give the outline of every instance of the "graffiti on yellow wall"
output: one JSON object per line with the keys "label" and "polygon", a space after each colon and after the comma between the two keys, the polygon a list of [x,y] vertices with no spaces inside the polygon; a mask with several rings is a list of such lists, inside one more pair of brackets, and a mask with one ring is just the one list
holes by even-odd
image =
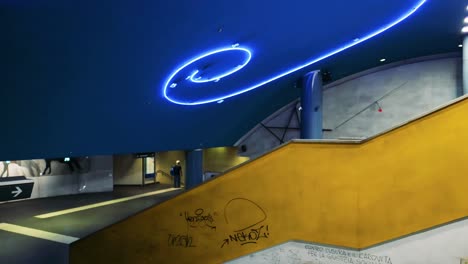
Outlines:
{"label": "graffiti on yellow wall", "polygon": [[234,198],[227,203],[224,209],[224,216],[226,224],[234,230],[222,241],[221,248],[234,244],[242,246],[248,244],[256,244],[261,239],[268,239],[270,234],[269,231],[269,225],[265,223],[267,219],[267,215],[264,209],[254,202],[245,198]]}

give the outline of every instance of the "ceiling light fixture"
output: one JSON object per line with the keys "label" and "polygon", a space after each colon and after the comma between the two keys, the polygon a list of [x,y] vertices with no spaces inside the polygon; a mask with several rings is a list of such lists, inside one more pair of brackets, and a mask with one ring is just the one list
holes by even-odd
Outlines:
{"label": "ceiling light fixture", "polygon": [[458,47],[461,48],[464,46],[461,44],[459,44]]}
{"label": "ceiling light fixture", "polygon": [[[174,98],[169,95],[167,89],[177,74],[196,62],[211,55],[235,49],[244,51],[248,56],[246,61],[241,68],[237,67],[226,73],[207,79],[196,79],[197,82],[210,82],[221,79],[238,71],[246,65],[251,60],[251,51],[245,48],[239,47],[237,43],[228,48],[223,48],[205,53],[189,61],[182,66],[173,71],[163,85],[162,94],[167,100],[176,104],[185,105],[197,105],[215,102],[218,102],[224,99],[239,95],[257,88],[281,78],[294,72],[298,71],[350,48],[368,40],[384,32],[405,20],[421,8],[428,0],[421,0],[413,7],[392,22],[360,38],[355,38],[350,42],[323,55],[292,68],[286,71],[278,73],[271,77],[257,83],[251,84],[250,86],[238,89],[230,93],[212,98],[207,98],[196,101],[184,101],[180,99]],[[198,69],[194,68],[192,71],[192,75],[188,79],[193,83],[198,72],[194,74]]]}
{"label": "ceiling light fixture", "polygon": [[468,17],[465,17],[464,19],[464,23],[467,24],[468,24]]}
{"label": "ceiling light fixture", "polygon": [[384,58],[380,59],[380,62],[385,62],[386,60],[387,59]]}
{"label": "ceiling light fixture", "polygon": [[461,31],[463,33],[468,33],[468,26],[464,26]]}

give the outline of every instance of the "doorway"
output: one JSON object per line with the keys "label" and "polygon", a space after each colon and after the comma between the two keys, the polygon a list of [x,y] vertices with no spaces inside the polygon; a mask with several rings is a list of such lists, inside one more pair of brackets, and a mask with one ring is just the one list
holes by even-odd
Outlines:
{"label": "doorway", "polygon": [[144,185],[157,183],[156,178],[156,172],[155,174],[156,169],[155,156],[154,155],[150,156],[142,157],[142,177],[143,175],[142,184]]}

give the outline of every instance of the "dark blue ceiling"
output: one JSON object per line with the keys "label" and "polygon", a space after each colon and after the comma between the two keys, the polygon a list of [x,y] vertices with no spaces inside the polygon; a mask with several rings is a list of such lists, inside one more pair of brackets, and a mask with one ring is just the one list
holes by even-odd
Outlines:
{"label": "dark blue ceiling", "polygon": [[[338,0],[318,1],[294,0],[286,1],[154,0],[130,1],[124,0],[82,1],[64,0],[0,0],[0,15],[2,72],[0,96],[0,110],[3,115],[0,149],[0,160],[46,157],[140,152],[230,145],[266,116],[298,96],[299,90],[293,85],[305,72],[315,69],[328,69],[336,79],[379,65],[379,59],[384,56],[388,62],[431,54],[456,51],[461,40],[460,30],[465,13],[465,2],[460,0],[427,0],[416,12],[400,23],[367,41],[356,44],[377,30],[384,28],[411,12],[422,0]],[[301,67],[341,47],[357,45],[307,67]],[[217,104],[217,98],[256,86],[260,87]],[[212,99],[213,103],[191,106],[175,104],[165,99],[163,90],[167,82],[166,95],[174,101],[195,104]],[[207,81],[234,69],[239,71],[215,81],[196,83],[187,78],[193,74],[194,81]],[[228,49],[187,65],[190,60],[217,49]],[[272,78],[284,75],[296,67],[296,71],[270,82]],[[251,52],[251,60],[246,64],[249,55],[245,50]],[[173,75],[182,65],[187,67]]]}

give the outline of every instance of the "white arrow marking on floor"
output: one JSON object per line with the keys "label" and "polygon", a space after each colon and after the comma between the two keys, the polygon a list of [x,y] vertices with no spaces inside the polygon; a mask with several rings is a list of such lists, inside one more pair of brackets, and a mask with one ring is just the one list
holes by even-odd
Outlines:
{"label": "white arrow marking on floor", "polygon": [[22,189],[20,187],[16,186],[17,191],[16,189],[16,191],[12,191],[12,194],[16,194],[12,197],[17,197],[18,195],[22,193]]}

